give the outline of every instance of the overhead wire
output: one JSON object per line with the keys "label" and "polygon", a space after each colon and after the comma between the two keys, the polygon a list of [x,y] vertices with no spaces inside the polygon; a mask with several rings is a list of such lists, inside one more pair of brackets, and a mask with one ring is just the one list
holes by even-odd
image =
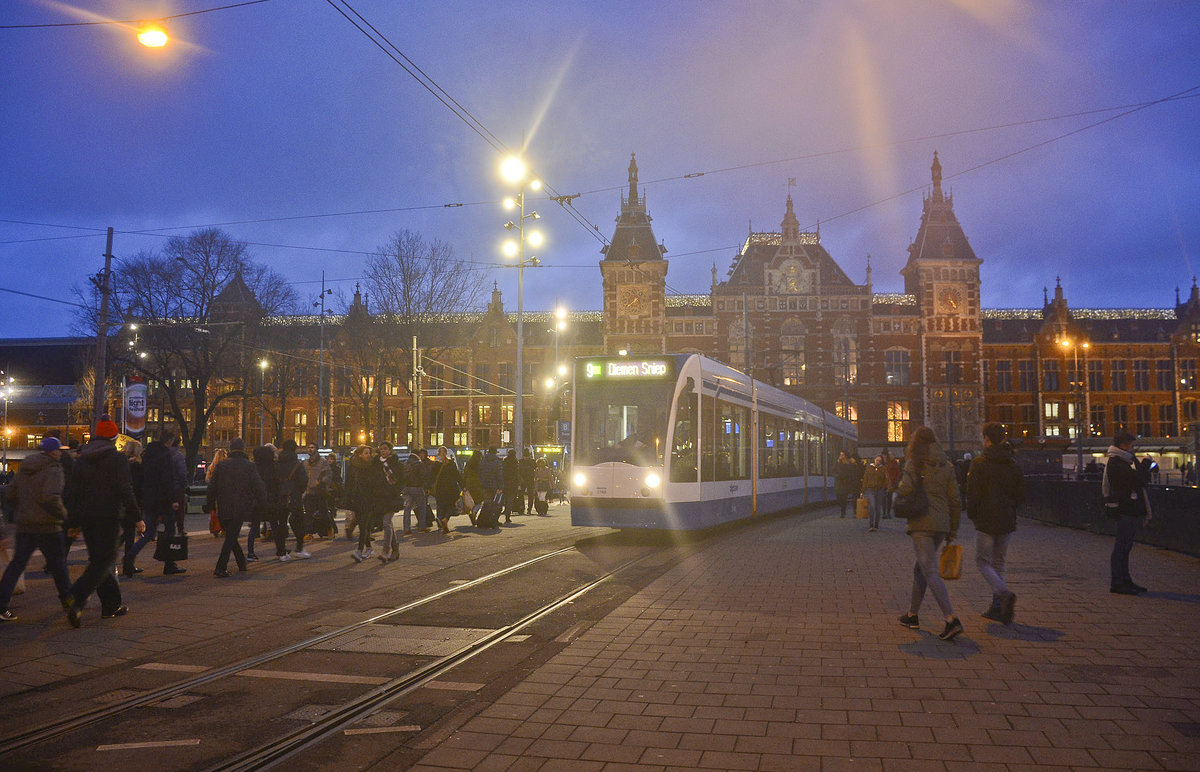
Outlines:
{"label": "overhead wire", "polygon": [[149,20],[164,21],[231,9],[268,2],[270,0],[246,0],[240,2],[217,7],[162,16],[148,16],[136,19],[116,20],[103,20],[80,22],[43,23],[33,24],[0,25],[0,29],[24,29],[66,27],[93,26],[120,24],[134,24]]}

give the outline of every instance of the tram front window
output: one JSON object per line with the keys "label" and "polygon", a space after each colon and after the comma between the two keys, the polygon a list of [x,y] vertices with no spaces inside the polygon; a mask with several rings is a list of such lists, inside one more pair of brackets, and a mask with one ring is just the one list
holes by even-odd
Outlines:
{"label": "tram front window", "polygon": [[639,466],[662,466],[671,390],[666,384],[661,388],[649,388],[644,385],[630,388],[622,388],[609,385],[602,389],[589,390],[578,394],[576,406],[576,464],[591,465],[609,462],[622,462]]}

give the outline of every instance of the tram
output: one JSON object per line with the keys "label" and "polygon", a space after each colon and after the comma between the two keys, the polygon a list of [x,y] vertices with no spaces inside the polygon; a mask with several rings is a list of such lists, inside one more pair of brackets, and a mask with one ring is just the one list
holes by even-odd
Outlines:
{"label": "tram", "polygon": [[696,353],[642,357],[586,357],[575,360],[572,414],[571,524],[636,529],[700,530],[731,521],[833,499],[833,470],[840,451],[855,451],[858,433],[853,424],[799,397],[754,380],[727,365]]}

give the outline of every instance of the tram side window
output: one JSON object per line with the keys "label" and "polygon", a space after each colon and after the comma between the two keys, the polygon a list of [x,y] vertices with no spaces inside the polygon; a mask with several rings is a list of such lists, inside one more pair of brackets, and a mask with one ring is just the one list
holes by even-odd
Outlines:
{"label": "tram side window", "polygon": [[786,476],[801,476],[804,472],[801,440],[802,434],[802,424],[796,420],[792,420],[787,423],[788,447]]}
{"label": "tram side window", "polygon": [[750,412],[749,408],[727,404],[726,407],[731,420],[724,421],[726,434],[728,453],[730,464],[729,474],[725,479],[749,479],[750,473],[753,436],[751,431]]}
{"label": "tram side window", "polygon": [[759,418],[760,435],[759,440],[759,476],[764,479],[778,477],[779,462],[776,455],[781,444],[777,424],[776,418],[761,412]]}
{"label": "tram side window", "polygon": [[825,472],[824,466],[825,458],[825,451],[823,437],[820,430],[809,426],[807,433],[807,449],[810,467],[808,472],[813,475],[823,475]]}
{"label": "tram side window", "polygon": [[697,478],[697,420],[698,400],[690,378],[687,386],[682,390],[677,400],[669,479],[673,482],[695,482]]}
{"label": "tram side window", "polygon": [[701,481],[709,482],[717,480],[716,472],[717,438],[716,399],[709,396],[701,396],[701,413],[704,423],[705,430],[701,445]]}

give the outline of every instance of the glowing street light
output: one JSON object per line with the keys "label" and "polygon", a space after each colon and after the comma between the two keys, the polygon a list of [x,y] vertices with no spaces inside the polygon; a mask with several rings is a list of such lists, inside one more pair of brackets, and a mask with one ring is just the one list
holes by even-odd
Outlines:
{"label": "glowing street light", "polygon": [[144,46],[151,48],[160,48],[165,46],[169,39],[165,26],[160,23],[155,22],[143,24],[139,29],[137,36],[138,41]]}
{"label": "glowing street light", "polygon": [[541,189],[541,181],[530,177],[528,168],[520,157],[510,156],[500,164],[500,175],[505,182],[518,187],[517,195],[504,199],[504,207],[508,210],[517,210],[517,217],[504,224],[505,229],[516,234],[516,238],[506,240],[502,247],[504,255],[517,261],[518,275],[516,367],[513,431],[513,447],[516,452],[523,452],[524,444],[523,426],[524,352],[523,329],[523,272],[525,265],[536,266],[540,263],[534,255],[526,259],[525,250],[526,243],[535,248],[540,247],[544,242],[544,236],[538,231],[526,231],[525,221],[541,219],[536,211],[525,212],[525,189],[536,191]]}

